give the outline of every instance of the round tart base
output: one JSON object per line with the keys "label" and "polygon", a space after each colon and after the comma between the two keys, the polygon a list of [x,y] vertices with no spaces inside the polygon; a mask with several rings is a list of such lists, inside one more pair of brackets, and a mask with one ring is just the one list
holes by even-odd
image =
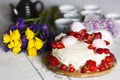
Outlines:
{"label": "round tart base", "polygon": [[80,71],[70,72],[65,71],[61,70],[57,67],[54,67],[50,66],[46,58],[47,55],[51,53],[47,53],[43,55],[42,58],[43,63],[45,64],[48,69],[58,74],[60,74],[66,76],[74,77],[79,78],[84,78],[91,77],[95,77],[99,76],[104,75],[112,71],[112,70],[115,66],[117,62],[116,59],[114,60],[113,65],[112,67],[104,71],[91,72],[85,73],[81,73]]}

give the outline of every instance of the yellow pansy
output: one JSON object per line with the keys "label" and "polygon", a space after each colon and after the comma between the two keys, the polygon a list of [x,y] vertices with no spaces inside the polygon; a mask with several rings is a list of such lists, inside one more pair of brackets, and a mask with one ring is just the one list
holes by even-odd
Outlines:
{"label": "yellow pansy", "polygon": [[27,49],[33,48],[35,45],[35,40],[33,39],[31,39],[28,41],[28,45]]}
{"label": "yellow pansy", "polygon": [[15,42],[14,47],[21,47],[22,45],[21,40],[14,40],[14,44]]}
{"label": "yellow pansy", "polygon": [[35,38],[35,45],[36,49],[38,49],[42,48],[43,44],[43,41],[40,39],[36,37]]}
{"label": "yellow pansy", "polygon": [[15,44],[14,41],[10,41],[9,45],[8,43],[8,48],[12,49],[13,48]]}
{"label": "yellow pansy", "polygon": [[9,43],[11,39],[9,35],[8,34],[4,34],[3,39],[4,43]]}
{"label": "yellow pansy", "polygon": [[20,34],[18,29],[17,29],[15,30],[14,30],[12,34],[12,38],[13,40],[17,40],[20,39]]}
{"label": "yellow pansy", "polygon": [[32,48],[28,50],[28,55],[30,56],[34,56],[32,57],[37,56],[37,49],[36,48]]}
{"label": "yellow pansy", "polygon": [[28,28],[27,29],[25,32],[26,37],[28,40],[33,39],[34,35],[34,32]]}
{"label": "yellow pansy", "polygon": [[19,47],[14,47],[12,50],[14,54],[18,54],[21,50],[21,48]]}

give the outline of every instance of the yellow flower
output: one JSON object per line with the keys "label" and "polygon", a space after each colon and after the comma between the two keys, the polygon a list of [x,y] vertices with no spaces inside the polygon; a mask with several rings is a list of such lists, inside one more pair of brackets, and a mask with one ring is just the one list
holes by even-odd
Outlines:
{"label": "yellow flower", "polygon": [[21,47],[22,45],[21,40],[14,40],[14,44],[15,42],[14,47]]}
{"label": "yellow flower", "polygon": [[27,49],[33,48],[35,45],[35,40],[33,39],[31,39],[28,41],[28,45]]}
{"label": "yellow flower", "polygon": [[4,34],[3,39],[4,43],[9,43],[11,39],[9,35],[8,34]]}
{"label": "yellow flower", "polygon": [[43,41],[40,39],[36,37],[35,38],[35,45],[36,49],[38,49],[42,48],[43,44]]}
{"label": "yellow flower", "polygon": [[32,48],[28,50],[28,55],[30,56],[34,56],[32,57],[37,56],[37,49],[36,48]]}
{"label": "yellow flower", "polygon": [[14,47],[12,50],[14,54],[18,54],[21,50],[21,48],[19,47]]}
{"label": "yellow flower", "polygon": [[13,31],[11,36],[13,40],[17,40],[20,39],[20,35],[21,36],[18,29],[17,29]]}
{"label": "yellow flower", "polygon": [[34,32],[28,28],[27,29],[25,33],[26,37],[28,40],[33,39],[34,35]]}
{"label": "yellow flower", "polygon": [[10,41],[9,45],[8,43],[8,48],[12,49],[13,48],[15,44],[14,41]]}

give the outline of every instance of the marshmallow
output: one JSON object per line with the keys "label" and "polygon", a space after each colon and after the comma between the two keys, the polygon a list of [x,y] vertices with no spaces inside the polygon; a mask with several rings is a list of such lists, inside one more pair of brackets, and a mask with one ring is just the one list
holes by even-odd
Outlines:
{"label": "marshmallow", "polygon": [[80,30],[85,29],[85,27],[82,23],[78,22],[74,22],[71,26],[71,30],[75,32],[79,32]]}
{"label": "marshmallow", "polygon": [[66,47],[76,43],[77,39],[75,37],[71,36],[66,36],[62,38],[62,42],[65,46]]}
{"label": "marshmallow", "polygon": [[94,39],[93,42],[93,46],[97,47],[98,48],[107,48],[106,43],[105,44],[104,40],[100,39]]}

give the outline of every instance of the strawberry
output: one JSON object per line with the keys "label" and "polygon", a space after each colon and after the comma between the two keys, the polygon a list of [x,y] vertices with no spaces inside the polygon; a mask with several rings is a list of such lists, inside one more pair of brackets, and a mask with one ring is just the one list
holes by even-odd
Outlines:
{"label": "strawberry", "polygon": [[107,45],[111,44],[110,43],[109,41],[104,40],[104,41],[106,44]]}
{"label": "strawberry", "polygon": [[74,72],[75,70],[75,68],[74,67],[70,67],[69,70],[69,72]]}
{"label": "strawberry", "polygon": [[63,63],[60,67],[61,70],[66,71],[67,70],[67,66],[64,64]]}
{"label": "strawberry", "polygon": [[95,51],[99,54],[101,54],[105,51],[101,48],[99,48]]}
{"label": "strawberry", "polygon": [[87,36],[86,34],[86,38],[88,41],[92,41],[94,38],[95,37],[94,34],[88,34]]}
{"label": "strawberry", "polygon": [[76,38],[81,38],[82,37],[81,34],[77,33],[74,35]]}
{"label": "strawberry", "polygon": [[96,62],[92,60],[88,60],[86,63],[86,67],[87,67],[89,71],[94,72],[97,70]]}
{"label": "strawberry", "polygon": [[86,73],[87,71],[88,70],[84,67],[81,68],[81,73]]}
{"label": "strawberry", "polygon": [[107,63],[113,62],[114,58],[111,56],[106,56],[105,61],[109,62]]}
{"label": "strawberry", "polygon": [[102,34],[99,32],[97,33],[93,33],[95,34],[95,38],[100,39],[102,38]]}
{"label": "strawberry", "polygon": [[105,65],[101,65],[97,68],[101,71],[107,70],[106,69]]}
{"label": "strawberry", "polygon": [[56,47],[59,49],[65,48],[65,47],[61,41],[57,41],[56,43]]}
{"label": "strawberry", "polygon": [[57,67],[59,64],[60,63],[58,59],[55,57],[51,55],[50,54],[47,58],[50,65],[54,67]]}
{"label": "strawberry", "polygon": [[78,33],[82,35],[80,36],[84,36],[86,34],[86,30],[84,29],[83,29],[79,32]]}
{"label": "strawberry", "polygon": [[56,43],[54,41],[51,45],[51,46],[53,49],[57,48]]}
{"label": "strawberry", "polygon": [[106,54],[109,54],[110,52],[110,50],[106,48],[102,51]]}
{"label": "strawberry", "polygon": [[96,48],[92,45],[90,45],[89,44],[88,49],[94,49]]}
{"label": "strawberry", "polygon": [[70,36],[74,36],[75,34],[76,33],[72,31],[67,34]]}

